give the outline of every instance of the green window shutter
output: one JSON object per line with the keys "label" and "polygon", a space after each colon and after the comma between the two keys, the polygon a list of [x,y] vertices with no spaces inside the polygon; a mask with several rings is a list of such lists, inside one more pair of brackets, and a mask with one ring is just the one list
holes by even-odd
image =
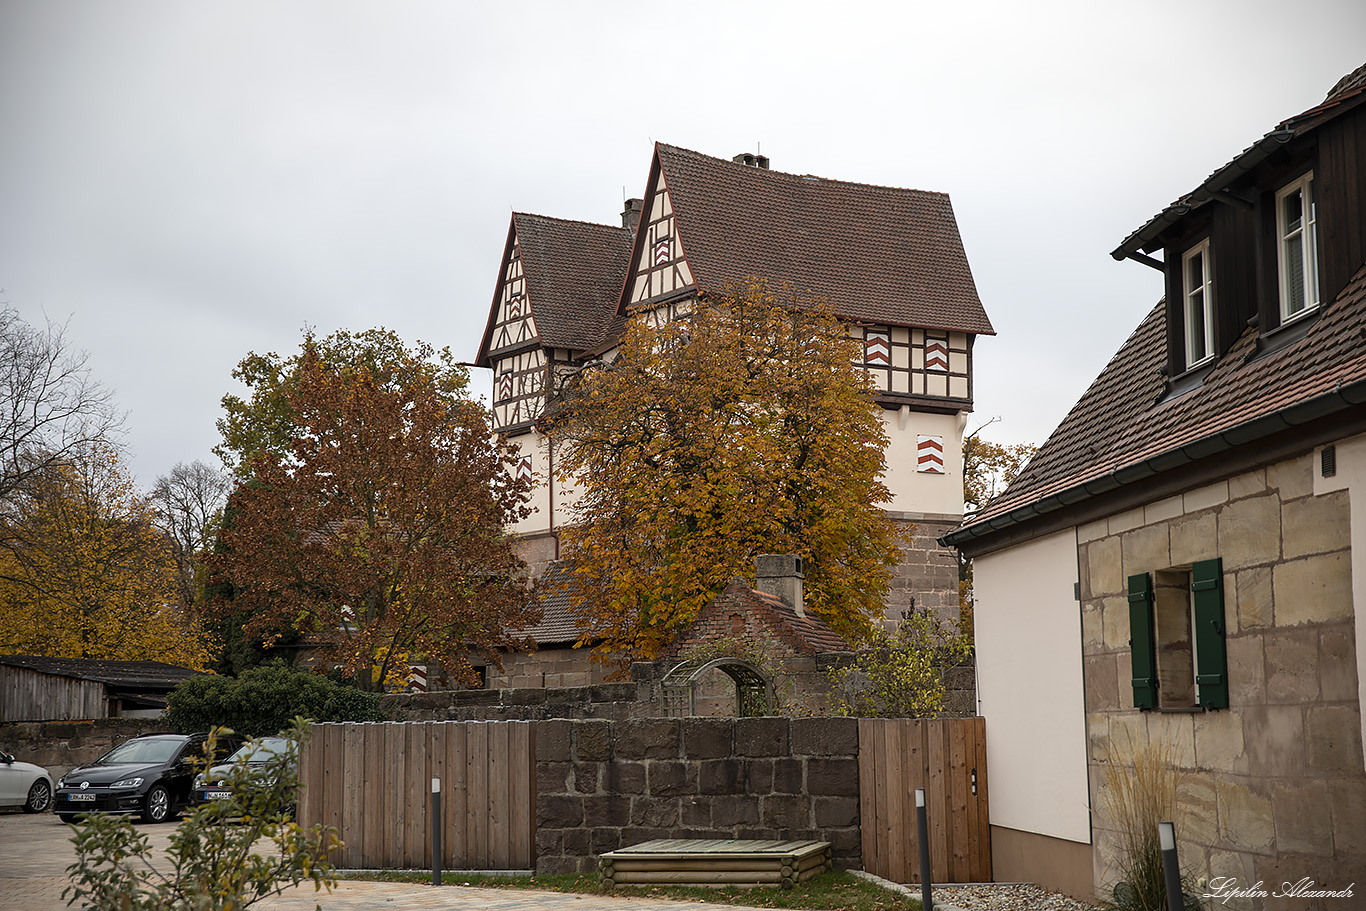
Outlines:
{"label": "green window shutter", "polygon": [[1196,677],[1199,704],[1207,708],[1228,708],[1229,694],[1221,559],[1197,562],[1192,565],[1193,647],[1198,671]]}
{"label": "green window shutter", "polygon": [[1153,607],[1153,593],[1150,574],[1131,575],[1128,579],[1128,590],[1132,661],[1132,680],[1134,704],[1141,709],[1156,708],[1158,686],[1155,650]]}

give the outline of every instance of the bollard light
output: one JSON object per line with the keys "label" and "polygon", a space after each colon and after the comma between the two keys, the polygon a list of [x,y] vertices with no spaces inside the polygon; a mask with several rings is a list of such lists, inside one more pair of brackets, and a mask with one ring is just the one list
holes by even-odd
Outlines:
{"label": "bollard light", "polygon": [[434,776],[431,780],[431,830],[433,886],[441,886],[442,851],[441,830],[441,779]]}
{"label": "bollard light", "polygon": [[1181,887],[1174,826],[1173,822],[1158,822],[1159,844],[1162,852],[1168,911],[1183,911],[1183,899]]}
{"label": "bollard light", "polygon": [[928,836],[928,823],[925,790],[918,787],[915,792],[919,854],[922,911],[932,911],[931,884],[931,867]]}

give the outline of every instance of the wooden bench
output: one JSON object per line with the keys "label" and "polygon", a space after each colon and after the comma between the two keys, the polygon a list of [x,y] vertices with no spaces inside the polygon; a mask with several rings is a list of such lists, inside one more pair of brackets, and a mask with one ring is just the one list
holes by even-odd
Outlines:
{"label": "wooden bench", "polygon": [[805,840],[799,841],[715,839],[659,839],[599,855],[600,879],[610,888],[620,884],[670,884],[720,887],[769,885],[789,888],[831,869],[831,843]]}

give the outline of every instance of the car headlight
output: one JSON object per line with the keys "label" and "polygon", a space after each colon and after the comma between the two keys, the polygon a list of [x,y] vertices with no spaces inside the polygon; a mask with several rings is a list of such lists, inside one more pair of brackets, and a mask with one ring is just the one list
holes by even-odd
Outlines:
{"label": "car headlight", "polygon": [[194,788],[200,788],[206,786],[206,778],[203,772],[195,775],[194,782]]}
{"label": "car headlight", "polygon": [[133,788],[137,787],[143,782],[143,778],[139,777],[134,777],[117,781],[109,787],[114,789],[123,788]]}

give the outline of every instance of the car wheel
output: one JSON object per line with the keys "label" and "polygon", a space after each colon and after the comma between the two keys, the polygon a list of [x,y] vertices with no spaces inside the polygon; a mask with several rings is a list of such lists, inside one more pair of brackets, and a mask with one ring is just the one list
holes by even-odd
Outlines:
{"label": "car wheel", "polygon": [[23,812],[32,813],[46,812],[51,805],[52,793],[51,785],[45,780],[40,778],[34,782],[29,790],[26,802],[23,806]]}
{"label": "car wheel", "polygon": [[171,815],[171,801],[169,793],[164,785],[158,784],[153,786],[145,798],[142,816],[143,820],[150,823],[160,823],[166,821]]}
{"label": "car wheel", "polygon": [[58,814],[58,818],[61,823],[69,825],[74,824],[75,816],[71,814]]}

